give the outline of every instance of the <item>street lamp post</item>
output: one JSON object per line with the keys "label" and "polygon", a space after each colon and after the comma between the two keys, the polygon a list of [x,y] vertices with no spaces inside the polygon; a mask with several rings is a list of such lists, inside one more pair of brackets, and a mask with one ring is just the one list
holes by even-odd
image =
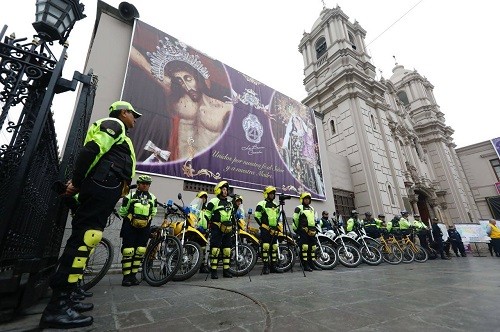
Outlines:
{"label": "street lamp post", "polygon": [[[84,5],[77,0],[36,0],[36,19],[33,25],[37,33],[30,43],[26,38],[17,39],[14,34],[5,37],[7,25],[0,32],[0,103],[2,107],[0,115],[0,182],[0,299],[0,321],[10,313],[36,302],[47,286],[48,278],[57,261],[64,228],[63,222],[55,219],[61,214],[54,211],[58,205],[55,194],[51,190],[52,183],[60,178],[61,168],[51,106],[55,94],[75,90],[79,81],[86,86],[91,85],[92,76],[75,72],[72,80],[62,79],[62,72],[66,60],[67,40],[75,23],[84,17]],[[64,46],[58,59],[51,49],[55,41]],[[22,106],[22,110],[14,113],[15,105]],[[69,141],[68,146],[76,146]]]}

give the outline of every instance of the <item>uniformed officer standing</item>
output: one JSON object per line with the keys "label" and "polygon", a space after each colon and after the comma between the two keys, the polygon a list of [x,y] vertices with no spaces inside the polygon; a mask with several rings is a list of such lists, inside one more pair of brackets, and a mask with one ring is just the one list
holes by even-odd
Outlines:
{"label": "uniformed officer standing", "polygon": [[63,254],[60,258],[58,267],[50,282],[53,293],[49,303],[43,312],[40,322],[40,328],[70,328],[87,326],[92,324],[94,318],[78,313],[85,311],[92,310],[93,305],[89,303],[79,303],[72,300],[70,295],[76,286],[91,250],[100,242],[108,217],[112,212],[120,197],[127,193],[121,192],[127,189],[135,173],[136,158],[133,145],[127,134],[127,130],[134,127],[136,119],[142,115],[135,111],[130,102],[118,101],[112,104],[109,109],[109,117],[98,120],[90,126],[85,139],[84,145],[77,158],[72,179],[67,183],[65,195],[72,196],[79,192],[78,198],[80,205],[74,216],[71,235],[67,241]]}
{"label": "uniformed officer standing", "polygon": [[218,279],[217,270],[219,253],[222,247],[223,259],[223,278],[232,278],[232,275],[229,270],[230,266],[230,258],[232,239],[232,227],[233,227],[231,219],[232,209],[232,203],[227,200],[229,192],[229,185],[227,181],[221,181],[215,186],[214,191],[216,197],[211,199],[207,205],[205,216],[210,222],[210,230],[211,274],[211,279]]}
{"label": "uniformed officer standing", "polygon": [[263,274],[270,274],[269,255],[271,253],[271,268],[272,272],[276,272],[275,265],[277,262],[278,245],[276,239],[278,232],[278,228],[279,206],[274,201],[276,192],[276,188],[272,186],[266,186],[263,191],[264,200],[260,201],[255,209],[254,217],[260,228],[260,239],[262,248]]}
{"label": "uniformed officer standing", "polygon": [[347,222],[346,232],[350,232],[353,230],[354,226],[361,226],[361,223],[358,218],[359,212],[358,214],[357,210],[352,210],[351,213],[351,215]]}
{"label": "uniformed officer standing", "polygon": [[363,219],[363,226],[365,230],[367,236],[377,239],[380,237],[380,233],[376,220],[372,217],[372,213],[370,212],[366,212],[365,215],[365,219]]}
{"label": "uniformed officer standing", "polygon": [[299,244],[301,251],[301,258],[303,267],[305,271],[321,270],[321,268],[316,267],[314,263],[316,259],[316,225],[314,208],[310,206],[311,200],[311,195],[306,192],[301,194],[299,199],[301,204],[295,208],[293,216],[293,229],[299,236]]}
{"label": "uniformed officer standing", "polygon": [[417,233],[417,235],[419,239],[420,245],[425,248],[428,248],[428,243],[427,239],[429,232],[428,228],[420,219],[420,217],[417,213],[415,216],[414,214],[414,219],[413,226],[414,226]]}
{"label": "uniformed officer standing", "polygon": [[150,234],[151,219],[157,214],[157,199],[149,190],[153,179],[148,175],[140,175],[137,180],[138,189],[133,193],[131,191],[123,200],[119,213],[123,218],[123,222],[120,234],[123,239],[122,246],[122,271],[123,275],[122,286],[134,286],[140,283],[136,278],[136,274],[142,262]]}

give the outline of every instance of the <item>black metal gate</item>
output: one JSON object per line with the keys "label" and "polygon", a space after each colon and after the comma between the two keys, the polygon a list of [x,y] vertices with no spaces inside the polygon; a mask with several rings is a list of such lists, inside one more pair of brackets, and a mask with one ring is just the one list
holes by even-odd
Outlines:
{"label": "black metal gate", "polygon": [[[7,37],[0,44],[0,103],[3,103],[0,118],[0,230],[0,321],[9,319],[16,310],[25,308],[36,302],[47,288],[50,275],[54,272],[58,258],[68,213],[67,208],[61,204],[51,187],[56,180],[66,180],[70,178],[73,162],[87,130],[97,85],[97,78],[90,73],[86,75],[75,72],[72,82],[61,77],[66,57],[66,44],[58,60],[49,49],[52,44],[36,38],[31,42],[26,43],[24,38]],[[79,99],[62,159],[60,160],[51,106],[54,94],[76,89],[78,81],[82,83]],[[6,27],[0,32],[0,41],[4,38]]]}

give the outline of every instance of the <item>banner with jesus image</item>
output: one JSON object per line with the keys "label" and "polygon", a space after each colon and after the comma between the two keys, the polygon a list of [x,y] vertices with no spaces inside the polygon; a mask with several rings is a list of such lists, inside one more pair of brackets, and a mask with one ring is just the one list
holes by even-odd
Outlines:
{"label": "banner with jesus image", "polygon": [[269,185],[275,186],[279,192],[295,196],[305,191],[310,192],[313,198],[325,200],[325,193],[314,113],[311,109],[217,60],[213,59],[167,34],[140,21],[136,21],[123,90],[122,99],[130,102],[143,115],[130,132],[130,136],[136,148],[138,170],[159,175],[209,183],[227,180],[232,186],[260,190]]}

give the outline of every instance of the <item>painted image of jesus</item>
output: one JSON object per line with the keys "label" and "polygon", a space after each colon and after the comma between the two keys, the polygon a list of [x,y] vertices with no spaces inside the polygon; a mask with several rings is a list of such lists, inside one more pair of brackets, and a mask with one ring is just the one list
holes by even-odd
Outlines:
{"label": "painted image of jesus", "polygon": [[316,135],[314,116],[311,110],[292,99],[276,92],[273,98],[271,106],[271,111],[278,121],[273,122],[273,132],[278,150],[287,168],[290,172],[305,188],[319,195],[324,195],[324,186],[322,176],[318,142]]}
{"label": "painted image of jesus", "polygon": [[228,101],[231,94],[229,80],[222,64],[215,60],[211,59],[173,38],[142,22],[138,22],[130,54],[128,70],[122,99],[130,100],[143,114],[144,121],[129,134],[137,148],[137,159],[139,163],[163,163],[190,159],[208,149],[217,142],[228,123],[233,107]]}

